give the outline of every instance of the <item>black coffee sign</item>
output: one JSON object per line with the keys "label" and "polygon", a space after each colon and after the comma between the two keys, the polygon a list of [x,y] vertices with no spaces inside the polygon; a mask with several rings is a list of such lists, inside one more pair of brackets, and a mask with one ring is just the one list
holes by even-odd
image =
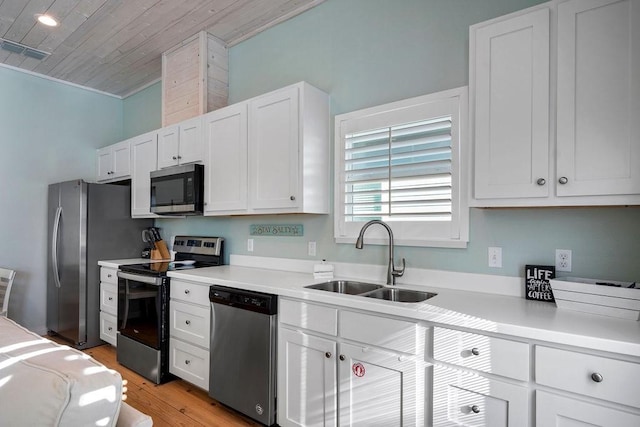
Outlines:
{"label": "black coffee sign", "polygon": [[526,299],[550,302],[555,302],[549,280],[555,277],[555,266],[546,266],[526,265],[525,270],[525,293]]}

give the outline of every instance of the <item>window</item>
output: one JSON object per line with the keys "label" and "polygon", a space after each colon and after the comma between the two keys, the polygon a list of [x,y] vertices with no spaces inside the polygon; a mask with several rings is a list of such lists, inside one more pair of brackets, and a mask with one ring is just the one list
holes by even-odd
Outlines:
{"label": "window", "polygon": [[[467,88],[463,87],[336,116],[335,128],[336,154],[335,164],[338,175],[335,182],[335,239],[340,243],[354,242],[364,222],[374,219],[384,220],[393,228],[396,244],[412,246],[465,247],[468,240],[468,210],[466,200],[466,175],[462,176],[465,164],[462,149],[466,144],[466,130]],[[387,238],[383,230],[367,232],[368,242],[386,244]]]}

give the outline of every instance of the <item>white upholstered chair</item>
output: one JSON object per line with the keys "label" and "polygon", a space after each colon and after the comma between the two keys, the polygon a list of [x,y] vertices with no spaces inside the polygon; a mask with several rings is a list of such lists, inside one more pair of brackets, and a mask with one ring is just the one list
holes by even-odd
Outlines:
{"label": "white upholstered chair", "polygon": [[15,275],[16,274],[15,270],[7,269],[0,267],[0,315],[7,317],[8,311],[10,293]]}

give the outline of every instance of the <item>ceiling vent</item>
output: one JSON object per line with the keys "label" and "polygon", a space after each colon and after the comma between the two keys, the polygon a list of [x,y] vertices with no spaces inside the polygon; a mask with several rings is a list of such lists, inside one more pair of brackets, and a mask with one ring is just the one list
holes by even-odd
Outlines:
{"label": "ceiling vent", "polygon": [[50,53],[33,48],[23,44],[12,41],[7,40],[0,38],[0,48],[1,48],[10,52],[23,55],[40,60],[44,59],[50,55]]}

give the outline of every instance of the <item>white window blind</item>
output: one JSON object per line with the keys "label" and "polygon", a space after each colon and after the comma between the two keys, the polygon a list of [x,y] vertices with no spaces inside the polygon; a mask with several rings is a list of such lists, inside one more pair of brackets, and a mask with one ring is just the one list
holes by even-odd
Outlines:
{"label": "white window blind", "polygon": [[452,158],[451,137],[451,116],[444,117],[345,135],[345,198],[344,209],[345,221],[367,221],[373,219],[403,221],[451,220],[452,208],[451,167]]}
{"label": "white window blind", "polygon": [[[364,222],[374,219],[386,221],[393,230],[396,244],[410,246],[427,246],[457,248],[466,247],[468,240],[467,174],[466,160],[467,88],[462,87],[351,112],[336,116],[335,137],[335,171],[334,235],[337,243],[354,243]],[[368,243],[387,244],[388,236],[377,228],[368,233]]]}

